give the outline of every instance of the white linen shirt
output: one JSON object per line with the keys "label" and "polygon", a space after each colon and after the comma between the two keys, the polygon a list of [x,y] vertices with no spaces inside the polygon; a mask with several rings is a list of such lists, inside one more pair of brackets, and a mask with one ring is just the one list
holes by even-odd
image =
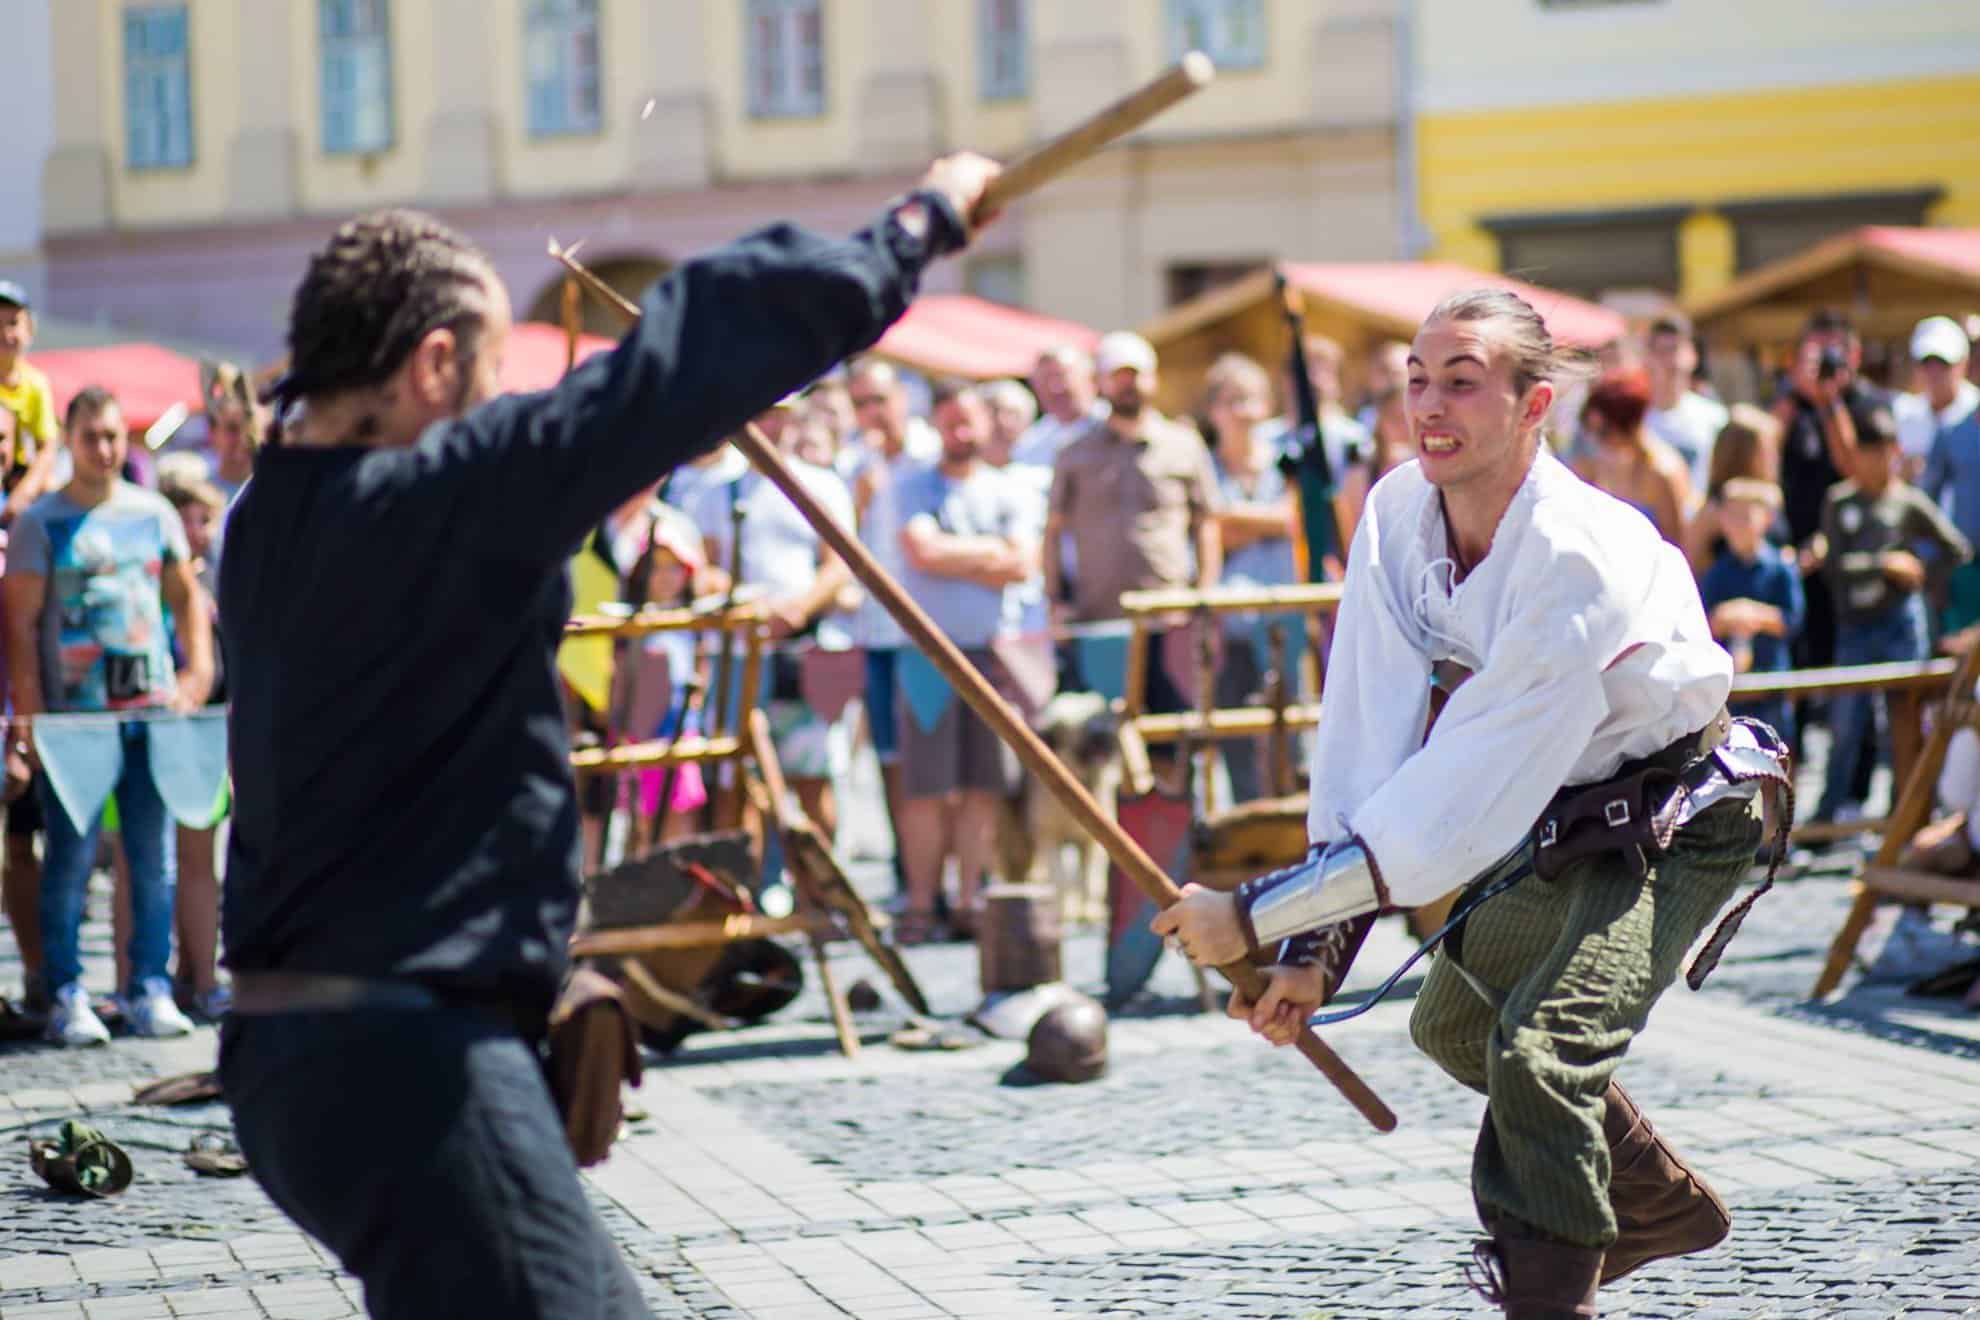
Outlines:
{"label": "white linen shirt", "polygon": [[[1543,448],[1503,518],[1486,557],[1454,588],[1442,503],[1413,460],[1385,476],[1372,490],[1354,538],[1316,736],[1309,834],[1316,842],[1358,835],[1397,906],[1421,905],[1466,882],[1516,845],[1562,785],[1594,782],[1706,725],[1727,701],[1733,670],[1732,658],[1712,639],[1695,582],[1681,553],[1664,541],[1640,512],[1584,482]],[[1429,742],[1423,743],[1433,662],[1452,658],[1474,672],[1445,706]]]}

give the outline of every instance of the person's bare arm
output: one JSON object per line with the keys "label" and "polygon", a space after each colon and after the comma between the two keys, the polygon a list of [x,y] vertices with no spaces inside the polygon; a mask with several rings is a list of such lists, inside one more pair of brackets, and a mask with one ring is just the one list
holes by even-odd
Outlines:
{"label": "person's bare arm", "polygon": [[205,594],[192,573],[190,565],[181,560],[169,560],[162,565],[161,583],[162,593],[173,614],[176,631],[186,663],[179,675],[174,707],[182,711],[191,711],[203,705],[211,693],[214,671],[212,636]]}
{"label": "person's bare arm", "polygon": [[8,735],[8,745],[26,744],[24,755],[32,763],[35,758],[30,730],[33,718],[46,710],[39,666],[39,628],[46,587],[45,575],[10,569],[0,581],[0,608],[4,613],[14,721]]}
{"label": "person's bare arm", "polygon": [[840,594],[852,580],[850,570],[836,553],[821,543],[818,553],[818,570],[812,582],[802,591],[770,604],[770,632],[774,639],[786,638],[801,631],[816,618],[834,607]]}
{"label": "person's bare arm", "polygon": [[1214,587],[1221,577],[1223,555],[1217,522],[1214,517],[1206,516],[1199,520],[1195,533],[1197,560],[1197,588],[1202,591]]}
{"label": "person's bare arm", "polygon": [[911,518],[899,538],[906,563],[919,571],[999,587],[1023,581],[1031,571],[1015,540],[993,535],[959,535],[943,531],[934,518],[924,514]]}
{"label": "person's bare arm", "polygon": [[51,440],[38,443],[36,454],[15,490],[8,495],[3,509],[0,509],[0,521],[10,526],[18,515],[50,488],[59,444]]}
{"label": "person's bare arm", "polygon": [[1261,540],[1290,536],[1293,530],[1294,498],[1289,493],[1278,500],[1264,503],[1235,504],[1216,511],[1211,515],[1219,528],[1222,547],[1226,553]]}

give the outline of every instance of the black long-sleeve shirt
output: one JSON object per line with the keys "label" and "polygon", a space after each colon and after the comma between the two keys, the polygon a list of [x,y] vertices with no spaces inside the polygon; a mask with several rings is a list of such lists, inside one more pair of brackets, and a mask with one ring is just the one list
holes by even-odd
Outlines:
{"label": "black long-sleeve shirt", "polygon": [[563,969],[577,901],[577,815],[555,656],[572,597],[565,564],[591,528],[633,493],[714,446],[749,418],[875,339],[905,310],[927,261],[962,244],[964,229],[945,200],[919,193],[926,210],[895,211],[849,240],[828,240],[789,225],[770,227],[681,266],[646,292],[640,321],[614,351],[590,359],[549,392],[498,398],[398,449],[270,447],[230,516],[221,579],[223,644],[232,693],[230,745],[236,791],[223,922],[229,966],[411,979],[461,993],[545,1006]]}

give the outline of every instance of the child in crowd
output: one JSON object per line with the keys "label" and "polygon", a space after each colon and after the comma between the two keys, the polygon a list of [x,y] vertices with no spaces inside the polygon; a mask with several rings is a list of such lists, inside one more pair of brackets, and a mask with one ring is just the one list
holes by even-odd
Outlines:
{"label": "child in crowd", "polygon": [[[699,532],[690,520],[672,508],[658,506],[648,547],[627,576],[627,601],[635,608],[678,608],[693,604],[697,583],[707,566]],[[648,656],[665,657],[667,706],[652,726],[632,730],[640,738],[666,738],[698,734],[704,726],[699,712],[688,709],[691,680],[705,679],[696,646],[700,632],[681,630],[650,633],[641,642]],[[660,809],[669,774],[665,768],[649,768],[638,771],[637,841],[641,846],[694,832],[698,822],[692,815],[706,802],[705,786],[699,766],[689,763],[676,769],[666,817],[659,841],[644,837]],[[636,711],[641,704],[637,693],[628,699]],[[648,666],[633,666],[632,673],[648,673]]]}
{"label": "child in crowd", "polygon": [[[1775,483],[1745,477],[1728,480],[1718,493],[1717,523],[1724,545],[1699,582],[1714,637],[1733,655],[1736,673],[1772,673],[1791,669],[1790,644],[1803,623],[1804,595],[1798,569],[1766,536],[1781,509],[1782,493]],[[1792,711],[1786,699],[1778,696],[1732,705],[1732,713],[1762,719],[1792,741]]]}
{"label": "child in crowd", "polygon": [[[1852,478],[1830,488],[1821,516],[1823,569],[1836,605],[1838,620],[1836,662],[1840,665],[1919,661],[1928,655],[1924,593],[1928,564],[1912,547],[1923,546],[1934,567],[1947,570],[1972,558],[1972,547],[1929,497],[1896,475],[1900,459],[1895,422],[1888,409],[1879,409],[1864,416],[1850,463]],[[1865,693],[1845,693],[1833,699],[1830,722],[1833,739],[1816,820],[1833,821],[1849,801],[1867,721],[1875,719],[1881,734],[1888,728],[1882,700]]]}
{"label": "child in crowd", "polygon": [[13,415],[6,448],[0,455],[0,470],[4,470],[5,504],[0,509],[0,528],[10,527],[15,517],[49,488],[57,447],[57,416],[50,385],[45,375],[26,361],[25,355],[34,338],[34,317],[28,293],[15,281],[0,279],[0,406]]}

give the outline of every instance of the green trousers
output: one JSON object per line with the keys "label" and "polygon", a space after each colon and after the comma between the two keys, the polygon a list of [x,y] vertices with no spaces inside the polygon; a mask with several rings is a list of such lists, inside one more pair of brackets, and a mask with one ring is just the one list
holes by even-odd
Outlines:
{"label": "green trousers", "polygon": [[1488,1116],[1474,1157],[1473,1188],[1482,1210],[1505,1212],[1556,1238],[1590,1247],[1607,1247],[1618,1233],[1608,1197],[1609,1153],[1603,1129],[1605,1088],[1656,1000],[1680,973],[1686,952],[1748,873],[1762,832],[1758,802],[1714,806],[1683,829],[1669,852],[1640,880],[1617,857],[1590,858],[1550,883],[1531,876],[1479,908],[1465,924],[1459,958],[1465,971],[1506,999],[1496,1009],[1440,953],[1410,1019],[1417,1046],[1458,1081],[1488,1096]]}

